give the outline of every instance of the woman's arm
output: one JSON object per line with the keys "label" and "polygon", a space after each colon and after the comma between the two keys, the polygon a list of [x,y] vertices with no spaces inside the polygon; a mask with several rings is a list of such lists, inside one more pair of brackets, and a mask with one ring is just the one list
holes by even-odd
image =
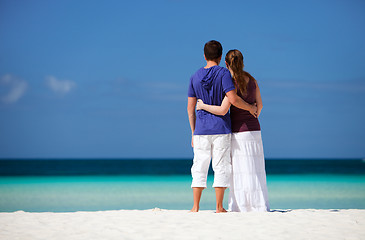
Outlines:
{"label": "woman's arm", "polygon": [[221,106],[211,105],[206,104],[200,99],[198,100],[196,109],[199,110],[203,110],[207,111],[216,115],[226,115],[231,105],[229,99],[226,97],[225,97],[222,102]]}
{"label": "woman's arm", "polygon": [[257,83],[257,81],[255,81],[256,85],[256,95],[257,111],[257,116],[258,118],[260,114],[263,107],[262,99],[261,96],[259,87]]}

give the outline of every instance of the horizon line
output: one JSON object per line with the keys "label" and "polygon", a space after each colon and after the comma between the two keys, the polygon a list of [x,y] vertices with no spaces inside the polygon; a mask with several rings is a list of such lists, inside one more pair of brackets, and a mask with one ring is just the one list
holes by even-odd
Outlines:
{"label": "horizon line", "polygon": [[[156,157],[150,158],[105,158],[101,157],[89,158],[70,158],[72,157],[65,158],[61,158],[55,157],[57,158],[0,158],[0,161],[9,160],[61,160],[105,160],[109,161],[120,160],[137,160],[135,161],[142,160],[148,160],[152,161],[157,160],[169,161],[170,160],[174,161],[181,160],[193,160],[193,158],[154,158]],[[294,161],[301,160],[360,160],[365,162],[365,158],[290,158],[287,157],[283,158],[266,158],[264,159],[269,161],[282,160],[296,160]]]}

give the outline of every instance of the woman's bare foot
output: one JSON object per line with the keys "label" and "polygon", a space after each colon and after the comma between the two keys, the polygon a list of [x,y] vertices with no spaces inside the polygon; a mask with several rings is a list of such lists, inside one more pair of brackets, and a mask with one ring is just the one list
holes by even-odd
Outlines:
{"label": "woman's bare foot", "polygon": [[216,212],[217,213],[223,213],[228,212],[223,208],[219,208],[221,209],[217,209]]}
{"label": "woman's bare foot", "polygon": [[192,212],[198,212],[199,211],[199,207],[195,207],[195,206],[189,211]]}

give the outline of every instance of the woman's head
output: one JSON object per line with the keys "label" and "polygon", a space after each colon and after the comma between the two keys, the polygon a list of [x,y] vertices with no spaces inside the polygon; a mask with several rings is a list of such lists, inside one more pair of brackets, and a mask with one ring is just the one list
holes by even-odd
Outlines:
{"label": "woman's head", "polygon": [[236,86],[243,95],[247,94],[247,90],[248,80],[251,79],[255,81],[256,81],[249,73],[243,70],[244,66],[242,53],[238,50],[234,49],[227,52],[225,59],[226,65],[230,72],[235,82]]}
{"label": "woman's head", "polygon": [[244,65],[243,61],[243,57],[242,53],[238,50],[236,49],[234,49],[227,52],[225,59],[226,65],[229,70],[235,72],[243,71]]}

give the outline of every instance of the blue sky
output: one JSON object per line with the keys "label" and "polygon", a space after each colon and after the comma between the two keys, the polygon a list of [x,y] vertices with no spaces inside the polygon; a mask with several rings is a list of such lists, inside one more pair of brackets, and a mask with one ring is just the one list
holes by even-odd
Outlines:
{"label": "blue sky", "polygon": [[214,39],[222,42],[224,54],[234,48],[241,50],[245,57],[245,67],[258,81],[262,94],[264,106],[260,119],[266,158],[365,158],[365,1],[184,1],[180,0],[160,1],[19,1],[0,0],[0,158],[191,158],[193,154],[190,145],[190,131],[186,110],[188,80],[199,67],[204,66],[203,47],[205,42]]}

